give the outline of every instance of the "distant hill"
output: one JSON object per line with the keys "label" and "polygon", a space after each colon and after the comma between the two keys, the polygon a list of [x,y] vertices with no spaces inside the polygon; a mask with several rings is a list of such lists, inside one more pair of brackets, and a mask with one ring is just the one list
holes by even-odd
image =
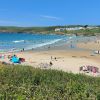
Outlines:
{"label": "distant hill", "polygon": [[[85,25],[68,25],[66,26],[55,26],[41,27],[20,27],[8,26],[10,27],[6,26],[0,26],[0,32],[5,32],[12,33],[10,32],[24,33],[42,33],[46,34],[49,33],[64,34],[71,34],[86,35],[92,35],[99,34],[100,32],[100,26],[88,26],[91,27],[95,27],[92,29],[88,29],[87,27],[88,25],[83,26]],[[73,30],[67,31],[55,32],[55,29],[58,28],[75,28],[76,27],[83,27],[86,29],[82,30],[83,29],[79,30]],[[99,28],[94,28],[97,27]]]}

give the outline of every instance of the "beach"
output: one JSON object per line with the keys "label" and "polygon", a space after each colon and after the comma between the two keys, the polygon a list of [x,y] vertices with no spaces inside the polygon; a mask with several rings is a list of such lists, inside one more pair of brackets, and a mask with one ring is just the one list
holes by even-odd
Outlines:
{"label": "beach", "polygon": [[[82,66],[86,66],[89,65],[94,66],[99,68],[100,71],[100,54],[96,54],[92,51],[95,50],[100,50],[99,41],[100,41],[99,39],[96,41],[91,41],[85,42],[87,41],[81,42],[77,42],[76,44],[77,48],[67,48],[73,43],[71,42],[70,44],[66,43],[62,44],[64,45],[56,46],[52,46],[52,45],[49,47],[44,47],[40,49],[39,48],[36,50],[31,50],[20,52],[13,53],[14,54],[18,56],[20,58],[25,58],[25,62],[21,64],[24,65],[29,65],[37,68],[50,69],[61,70],[67,72],[71,72],[76,74],[77,73],[83,73],[78,69]],[[0,58],[0,61],[4,61],[8,62],[10,61],[6,58],[2,60]],[[90,75],[95,75],[92,73],[84,73]],[[12,55],[12,53],[10,53],[8,54],[6,55]],[[51,62],[51,66],[50,64]]]}
{"label": "beach", "polygon": [[[99,62],[100,56],[91,56],[90,52],[84,51],[73,51],[69,50],[71,51],[60,50],[56,51],[58,50],[54,50],[52,51],[48,51],[34,52],[30,52],[18,53],[17,55],[20,57],[22,57],[26,59],[26,63],[23,64],[28,65],[30,65],[34,67],[39,67],[39,64],[43,63],[47,64],[45,63],[49,64],[50,61],[54,64],[50,67],[47,68],[53,69],[60,70],[68,72],[77,73],[79,73],[79,67],[85,65],[89,65],[96,66],[100,68],[100,64]],[[51,58],[52,56],[52,60]],[[56,60],[55,58],[56,56]]]}

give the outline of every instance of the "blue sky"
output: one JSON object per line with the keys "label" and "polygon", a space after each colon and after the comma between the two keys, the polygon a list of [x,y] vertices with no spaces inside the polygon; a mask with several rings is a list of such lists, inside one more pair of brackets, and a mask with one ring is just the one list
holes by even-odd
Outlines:
{"label": "blue sky", "polygon": [[100,0],[0,0],[0,26],[45,26],[60,25],[81,24],[86,25],[84,24],[95,25],[99,25],[100,23]]}

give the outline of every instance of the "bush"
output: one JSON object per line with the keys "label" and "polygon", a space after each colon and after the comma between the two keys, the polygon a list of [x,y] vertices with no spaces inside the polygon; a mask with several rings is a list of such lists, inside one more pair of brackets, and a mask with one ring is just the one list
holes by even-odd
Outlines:
{"label": "bush", "polygon": [[100,92],[99,94],[100,88],[100,78],[94,78],[89,76],[85,76],[85,75],[68,73],[60,71],[52,70],[45,70],[33,68],[29,66],[18,66],[20,65],[15,66],[7,65],[9,66],[5,66],[0,69],[0,99],[2,98],[7,100],[11,100],[12,98],[16,100],[27,100],[25,99],[32,100],[84,100],[84,99],[88,100],[95,99],[100,100]]}

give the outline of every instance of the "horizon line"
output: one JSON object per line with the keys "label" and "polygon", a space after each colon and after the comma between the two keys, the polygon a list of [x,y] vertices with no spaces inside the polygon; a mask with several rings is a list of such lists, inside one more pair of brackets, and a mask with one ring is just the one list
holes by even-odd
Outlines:
{"label": "horizon line", "polygon": [[46,27],[59,26],[79,26],[77,25],[82,26],[86,26],[84,25],[93,26],[100,26],[99,24],[95,25],[91,24],[67,24],[65,25],[42,25],[44,26],[40,25],[41,26],[38,25],[34,26],[36,25],[30,26],[26,26],[14,25],[0,25],[0,27]]}

